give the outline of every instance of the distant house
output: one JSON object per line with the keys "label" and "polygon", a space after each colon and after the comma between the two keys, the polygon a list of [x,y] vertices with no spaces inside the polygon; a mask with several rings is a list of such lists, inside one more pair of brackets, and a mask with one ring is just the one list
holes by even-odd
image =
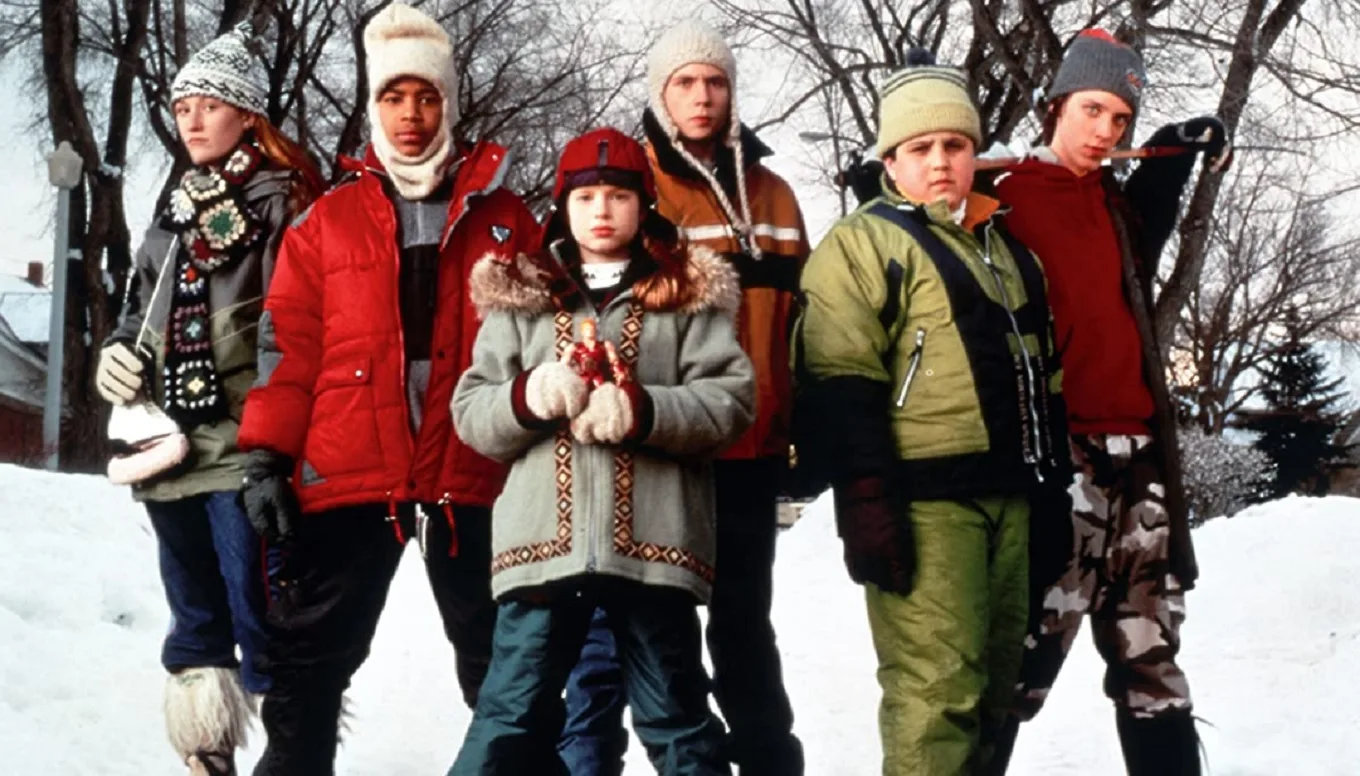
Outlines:
{"label": "distant house", "polygon": [[0,275],[0,462],[36,463],[42,456],[42,430],[51,294],[42,284],[42,264],[32,263],[27,278]]}
{"label": "distant house", "polygon": [[1335,495],[1343,495],[1360,497],[1360,412],[1353,412],[1348,417],[1346,422],[1338,432],[1337,439],[1339,443],[1350,447],[1349,457],[1349,465],[1333,474],[1330,484],[1330,492]]}

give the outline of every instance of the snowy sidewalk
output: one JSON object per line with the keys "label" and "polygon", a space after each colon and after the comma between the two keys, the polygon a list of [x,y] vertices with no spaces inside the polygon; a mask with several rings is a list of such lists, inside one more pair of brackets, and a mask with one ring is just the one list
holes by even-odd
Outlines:
{"label": "snowy sidewalk", "polygon": [[[157,654],[168,614],[157,582],[155,546],[143,513],[124,493],[96,478],[52,475],[0,465],[0,772],[22,776],[173,776],[181,774],[165,741],[159,705],[164,681]],[[1230,520],[1217,520],[1195,533],[1203,578],[1190,597],[1183,658],[1201,716],[1211,775],[1225,776],[1350,776],[1360,761],[1360,713],[1355,702],[1360,672],[1360,500],[1290,499],[1251,509]],[[827,499],[822,499],[780,538],[774,615],[810,776],[871,776],[879,772],[874,663],[860,591],[844,576]],[[420,564],[411,550],[400,569],[370,657],[352,686],[353,731],[340,753],[336,772],[358,776],[434,776],[450,766],[470,716],[457,699],[452,662]],[[1111,709],[1101,692],[1102,665],[1083,635],[1041,718],[1023,730],[1011,773],[1057,776],[1122,773]],[[652,773],[636,741],[629,752],[629,774]],[[248,751],[239,764],[246,775],[257,755]]]}

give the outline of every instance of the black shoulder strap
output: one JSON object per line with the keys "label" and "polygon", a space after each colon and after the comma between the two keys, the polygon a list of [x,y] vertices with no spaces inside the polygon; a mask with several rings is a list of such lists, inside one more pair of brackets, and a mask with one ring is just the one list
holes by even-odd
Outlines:
{"label": "black shoulder strap", "polygon": [[949,262],[955,259],[954,255],[944,243],[930,230],[928,226],[910,212],[881,200],[870,207],[869,212],[873,215],[893,223],[908,233],[930,256],[938,264],[942,258]]}
{"label": "black shoulder strap", "polygon": [[[1049,331],[1049,309],[1044,272],[1039,261],[1027,247],[1006,228],[1000,228],[995,231],[1002,237],[1020,274],[1028,299],[1028,304],[1022,309],[1021,314],[1030,316],[1028,328],[1035,332],[1048,332],[1051,339],[1057,335]],[[1044,348],[1046,356],[1052,357],[1055,344],[1051,342]]]}
{"label": "black shoulder strap", "polygon": [[[958,258],[932,230],[912,211],[896,207],[881,199],[869,207],[870,214],[883,219],[906,231],[911,238],[926,251],[932,262],[944,272],[947,267],[960,266]],[[900,294],[905,275],[905,268],[900,261],[890,260],[886,271],[889,294],[884,309],[880,311],[879,318],[885,329],[889,329],[900,311]]]}

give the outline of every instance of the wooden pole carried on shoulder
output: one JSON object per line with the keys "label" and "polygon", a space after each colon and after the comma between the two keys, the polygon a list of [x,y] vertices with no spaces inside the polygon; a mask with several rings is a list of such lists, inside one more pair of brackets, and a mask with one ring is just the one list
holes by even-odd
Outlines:
{"label": "wooden pole carried on shoulder", "polygon": [[[1175,156],[1183,154],[1191,150],[1188,146],[1155,146],[1130,149],[1120,149],[1111,152],[1106,158],[1113,160],[1140,159]],[[1025,160],[1021,157],[999,157],[995,158],[977,158],[975,170],[981,171],[1001,169],[1017,165]]]}

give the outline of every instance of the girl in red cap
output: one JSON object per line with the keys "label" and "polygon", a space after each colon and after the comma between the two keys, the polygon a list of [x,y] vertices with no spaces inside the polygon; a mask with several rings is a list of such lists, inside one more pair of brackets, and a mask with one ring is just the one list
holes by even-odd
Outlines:
{"label": "girl in red cap", "polygon": [[[734,320],[740,299],[739,279],[727,263],[709,249],[679,244],[674,228],[654,211],[655,185],[641,144],[612,129],[599,129],[573,140],[563,151],[554,192],[556,207],[540,252],[506,261],[487,256],[471,273],[471,297],[484,320],[474,347],[473,364],[460,381],[451,404],[458,434],[480,453],[512,465],[509,480],[493,511],[493,593],[499,603],[493,658],[470,729],[451,774],[511,773],[566,774],[556,750],[563,688],[598,607],[618,643],[635,730],[659,773],[729,774],[720,752],[722,726],[709,709],[696,604],[708,601],[714,572],[715,524],[711,458],[748,428],[754,415],[754,370],[735,339]],[[605,360],[580,355],[603,350]]]}

